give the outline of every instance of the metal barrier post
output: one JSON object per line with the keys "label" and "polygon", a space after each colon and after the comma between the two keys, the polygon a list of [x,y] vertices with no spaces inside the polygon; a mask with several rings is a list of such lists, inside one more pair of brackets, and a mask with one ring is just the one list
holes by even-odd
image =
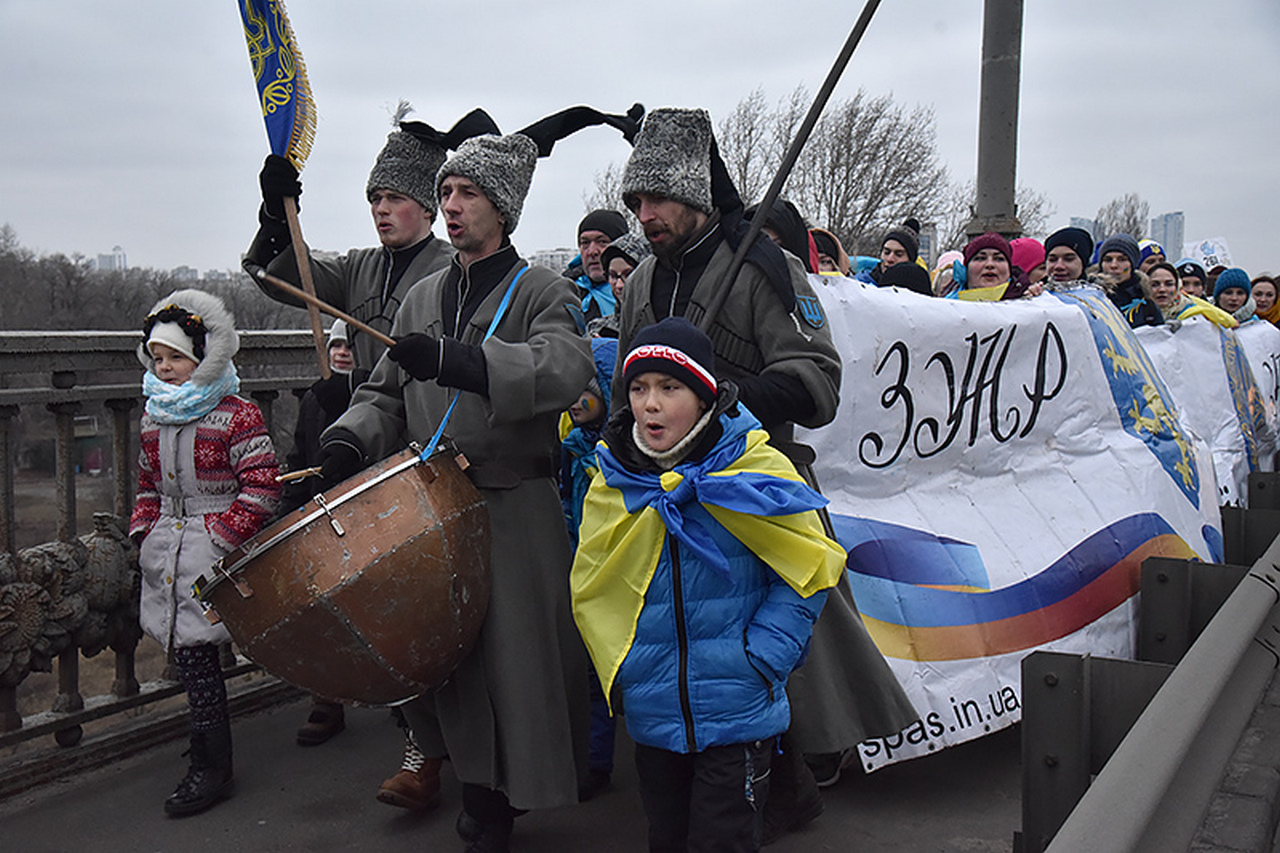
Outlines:
{"label": "metal barrier post", "polygon": [[1278,537],[1230,596],[1129,732],[1047,848],[1050,853],[1123,853],[1187,849],[1240,735],[1277,665],[1276,645],[1280,638],[1280,543]]}
{"label": "metal barrier post", "polygon": [[1089,671],[1084,656],[1038,651],[1022,660],[1022,699],[1024,708],[1021,759],[1023,772],[1021,852],[1040,853],[1089,786]]}
{"label": "metal barrier post", "polygon": [[1100,770],[1173,669],[1164,664],[1043,651],[1036,651],[1022,660],[1023,818],[1022,831],[1014,834],[1017,853],[1041,853],[1088,789],[1091,775]]}
{"label": "metal barrier post", "polygon": [[1138,659],[1176,665],[1247,573],[1248,567],[1167,558],[1151,557],[1144,561],[1142,567],[1140,609],[1138,623]]}

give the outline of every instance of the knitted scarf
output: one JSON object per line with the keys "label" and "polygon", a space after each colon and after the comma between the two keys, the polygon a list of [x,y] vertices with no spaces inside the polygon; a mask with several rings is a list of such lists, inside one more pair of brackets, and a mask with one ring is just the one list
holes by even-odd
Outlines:
{"label": "knitted scarf", "polygon": [[198,385],[189,381],[179,385],[165,383],[149,370],[144,373],[143,392],[147,399],[145,412],[159,424],[183,424],[199,419],[214,409],[225,396],[237,394],[239,387],[239,379],[234,363],[228,361],[224,371],[212,384]]}
{"label": "knitted scarf", "polygon": [[584,273],[576,282],[586,291],[582,299],[582,309],[585,313],[593,303],[598,305],[600,316],[607,316],[615,313],[617,306],[616,298],[608,281],[597,283],[592,280]]}
{"label": "knitted scarf", "polygon": [[1258,311],[1255,315],[1259,318],[1269,321],[1274,325],[1280,326],[1280,300],[1277,300],[1270,309],[1265,312]]}

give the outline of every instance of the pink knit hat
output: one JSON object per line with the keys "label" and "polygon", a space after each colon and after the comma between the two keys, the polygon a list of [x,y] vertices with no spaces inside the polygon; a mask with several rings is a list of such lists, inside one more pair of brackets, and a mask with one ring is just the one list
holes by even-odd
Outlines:
{"label": "pink knit hat", "polygon": [[1028,272],[1038,266],[1045,263],[1046,257],[1046,251],[1043,245],[1037,239],[1026,237],[1010,240],[1010,245],[1013,254],[1011,260],[1013,264],[1023,271]]}

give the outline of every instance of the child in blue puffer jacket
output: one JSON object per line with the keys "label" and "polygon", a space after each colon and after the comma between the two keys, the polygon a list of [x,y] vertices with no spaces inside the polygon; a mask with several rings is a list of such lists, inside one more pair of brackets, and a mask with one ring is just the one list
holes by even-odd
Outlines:
{"label": "child in blue puffer jacket", "polygon": [[844,567],[845,552],[825,535],[816,512],[826,501],[805,483],[788,460],[769,445],[759,422],[737,402],[734,385],[716,381],[711,340],[684,318],[668,318],[638,333],[621,369],[630,407],[612,414],[597,453],[600,471],[587,495],[571,582],[575,617],[607,696],[622,700],[628,730],[634,742],[651,850],[759,850],[770,760],[776,736],[789,728],[790,710],[785,690],[788,675],[804,660],[813,624]]}

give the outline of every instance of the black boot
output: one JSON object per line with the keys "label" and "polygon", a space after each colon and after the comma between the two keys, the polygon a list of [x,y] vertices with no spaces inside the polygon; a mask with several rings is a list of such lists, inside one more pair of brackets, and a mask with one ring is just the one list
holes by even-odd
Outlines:
{"label": "black boot", "polygon": [[464,853],[508,853],[515,817],[526,812],[511,807],[503,792],[464,782],[463,789],[463,810],[459,817],[456,827],[458,833],[466,843]]}
{"label": "black boot", "polygon": [[509,853],[509,840],[512,833],[512,826],[508,824],[481,824],[476,837],[468,841],[464,849],[464,853]]}
{"label": "black boot", "polygon": [[207,732],[192,732],[189,751],[190,765],[187,774],[163,805],[166,814],[173,817],[189,816],[204,811],[231,793],[233,785],[232,750],[229,721],[217,729]]}

